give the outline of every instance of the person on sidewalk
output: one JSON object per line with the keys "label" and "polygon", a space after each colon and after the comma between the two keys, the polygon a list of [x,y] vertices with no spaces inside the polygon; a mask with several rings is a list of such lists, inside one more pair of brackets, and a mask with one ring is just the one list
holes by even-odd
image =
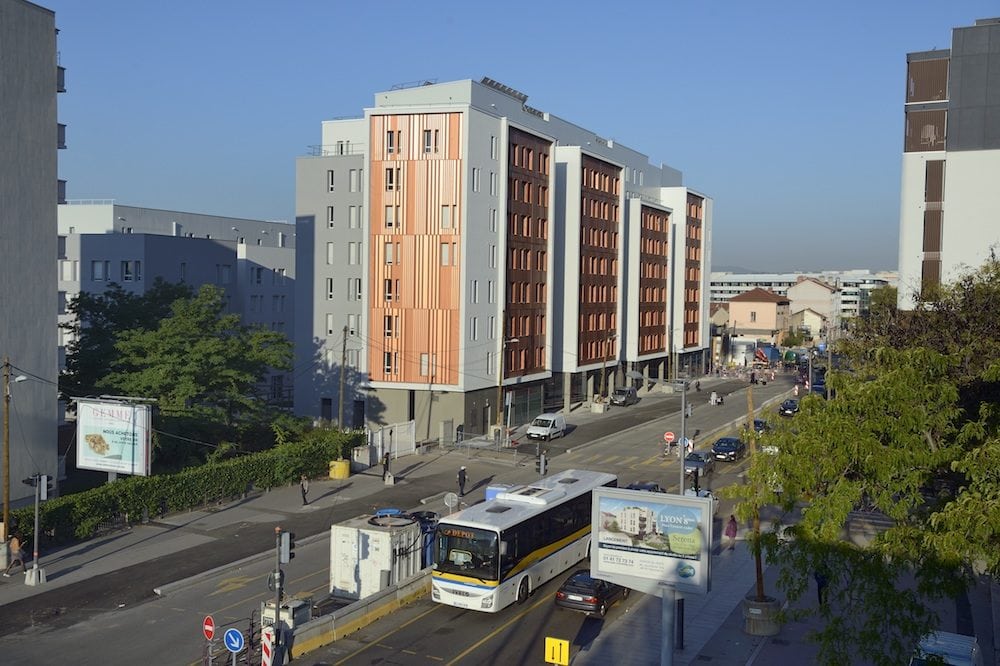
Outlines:
{"label": "person on sidewalk", "polygon": [[817,587],[818,602],[820,606],[826,606],[827,594],[829,582],[828,578],[825,572],[820,569],[816,569],[813,574]]}
{"label": "person on sidewalk", "polygon": [[8,566],[3,575],[5,577],[11,577],[11,569],[16,565],[20,565],[22,572],[26,572],[26,568],[24,564],[24,556],[21,543],[19,536],[15,534],[10,537],[9,542],[9,553],[10,561]]}
{"label": "person on sidewalk", "polygon": [[464,497],[465,491],[465,487],[467,478],[465,466],[461,466],[459,472],[458,470],[457,478],[460,494],[459,492],[460,497]]}
{"label": "person on sidewalk", "polygon": [[728,550],[734,550],[738,529],[738,524],[734,515],[731,514],[724,531],[725,536],[728,541]]}
{"label": "person on sidewalk", "polygon": [[382,477],[384,483],[389,473],[390,465],[390,454],[388,451],[384,453],[382,460],[383,473]]}
{"label": "person on sidewalk", "polygon": [[308,477],[303,473],[300,478],[300,488],[302,499],[302,505],[305,506],[308,504],[307,495],[309,491],[309,482]]}

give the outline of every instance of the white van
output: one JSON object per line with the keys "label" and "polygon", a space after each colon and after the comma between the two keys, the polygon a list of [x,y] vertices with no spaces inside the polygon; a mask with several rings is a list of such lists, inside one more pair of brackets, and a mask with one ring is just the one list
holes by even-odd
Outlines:
{"label": "white van", "polygon": [[922,638],[919,643],[919,647],[909,662],[911,666],[921,666],[928,663],[927,658],[932,655],[943,660],[944,664],[959,666],[983,666],[984,660],[976,637],[941,631],[934,631]]}
{"label": "white van", "polygon": [[542,439],[547,441],[555,437],[565,435],[566,425],[565,417],[560,414],[546,413],[534,418],[527,428],[527,436],[531,439]]}

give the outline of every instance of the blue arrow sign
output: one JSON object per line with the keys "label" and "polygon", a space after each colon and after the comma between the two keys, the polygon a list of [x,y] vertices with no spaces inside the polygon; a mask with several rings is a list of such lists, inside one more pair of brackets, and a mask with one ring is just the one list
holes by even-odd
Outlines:
{"label": "blue arrow sign", "polygon": [[234,628],[229,628],[224,635],[224,644],[227,649],[234,654],[240,652],[244,646],[244,637],[240,631]]}

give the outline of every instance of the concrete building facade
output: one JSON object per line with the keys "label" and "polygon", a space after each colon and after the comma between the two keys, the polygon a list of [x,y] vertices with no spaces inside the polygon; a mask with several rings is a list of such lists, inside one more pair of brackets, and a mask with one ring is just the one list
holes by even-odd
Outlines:
{"label": "concrete building facade", "polygon": [[313,279],[299,284],[298,366],[311,368],[296,378],[296,412],[357,427],[415,420],[418,439],[439,438],[445,423],[461,425],[467,433],[485,433],[501,421],[504,405],[514,422],[606,392],[631,375],[663,377],[681,367],[704,367],[709,341],[706,299],[711,200],[685,187],[679,170],[650,164],[646,156],[526,104],[526,95],[489,79],[424,85],[378,93],[362,118],[323,122],[322,145],[297,164],[297,217],[300,275],[308,263]]}
{"label": "concrete building facade", "polygon": [[995,73],[1000,70],[1000,18],[977,20],[973,26],[953,28],[951,48],[906,54],[907,65],[900,215],[898,307],[912,309],[915,297],[925,288],[955,280],[962,272],[981,266],[1000,245],[1000,200],[995,175],[1000,169],[1000,82]]}

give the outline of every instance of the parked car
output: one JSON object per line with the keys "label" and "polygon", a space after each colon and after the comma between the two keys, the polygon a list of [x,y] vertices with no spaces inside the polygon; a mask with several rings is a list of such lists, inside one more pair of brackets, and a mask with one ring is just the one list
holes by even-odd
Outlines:
{"label": "parked car", "polygon": [[712,515],[715,516],[718,514],[719,502],[717,497],[712,491],[705,489],[700,489],[696,492],[694,488],[689,488],[684,491],[685,496],[707,498],[711,499]]}
{"label": "parked car", "polygon": [[747,446],[741,439],[734,437],[722,437],[714,443],[711,450],[712,454],[715,459],[729,462],[734,462],[743,458],[747,452]]}
{"label": "parked car", "polygon": [[685,460],[685,465],[684,469],[686,475],[693,475],[697,472],[699,478],[704,478],[713,472],[714,468],[714,456],[709,452],[695,451],[687,454]]}
{"label": "parked car", "polygon": [[778,410],[780,415],[790,417],[795,415],[799,410],[799,400],[789,399],[781,403]]}
{"label": "parked car", "polygon": [[[762,419],[754,419],[753,424],[753,429],[756,435],[761,435],[771,430],[770,424],[766,420]],[[747,426],[748,431],[750,426]]]}
{"label": "parked car", "polygon": [[636,389],[633,387],[620,387],[615,389],[610,397],[611,404],[615,405],[626,406],[637,403],[639,400]]}
{"label": "parked car", "polygon": [[535,417],[529,425],[526,432],[529,439],[542,439],[547,441],[555,437],[565,435],[566,425],[565,417],[560,414],[545,413]]}
{"label": "parked car", "polygon": [[592,578],[588,569],[580,569],[575,572],[564,582],[555,594],[555,605],[560,608],[569,609],[603,617],[611,606],[628,597],[630,589],[603,580]]}
{"label": "parked car", "polygon": [[647,491],[651,492],[666,493],[666,490],[660,486],[657,482],[649,481],[638,481],[630,484],[626,486],[626,489]]}

